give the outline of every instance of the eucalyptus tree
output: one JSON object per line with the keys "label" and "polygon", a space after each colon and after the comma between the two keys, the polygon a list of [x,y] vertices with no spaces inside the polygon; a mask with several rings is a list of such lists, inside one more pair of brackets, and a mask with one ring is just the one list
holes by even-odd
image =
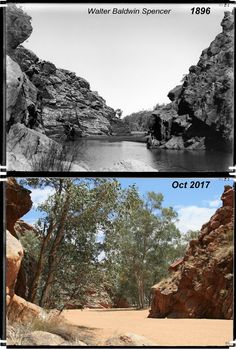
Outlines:
{"label": "eucalyptus tree", "polygon": [[175,225],[177,218],[177,214],[171,207],[167,208],[162,207],[163,195],[152,192],[148,193],[146,198],[141,198],[136,188],[133,186],[126,191],[122,207],[118,216],[110,227],[106,231],[104,244],[105,256],[105,262],[111,273],[111,278],[117,286],[117,291],[120,295],[128,298],[132,303],[138,305],[141,309],[148,303],[150,296],[150,289],[152,285],[165,275],[169,264],[175,255],[179,245],[181,236],[179,231]]}
{"label": "eucalyptus tree", "polygon": [[[85,245],[89,260],[84,259],[88,264],[92,265],[93,259],[97,257],[99,249],[96,246],[96,236],[99,230],[105,225],[116,206],[117,198],[119,191],[119,186],[118,182],[112,179],[72,178],[34,178],[25,180],[25,183],[35,188],[42,188],[52,187],[53,191],[46,201],[37,208],[42,212],[42,217],[38,222],[37,227],[40,237],[40,250],[37,262],[37,267],[29,291],[28,299],[32,302],[37,302],[42,306],[47,306],[49,302],[53,286],[58,278],[58,274],[63,267],[61,263],[63,256],[65,264],[65,257],[71,261],[72,248],[68,251],[68,246],[74,246],[74,253],[76,250],[80,255]],[[67,246],[66,254],[62,254],[65,250],[65,246]],[[68,269],[68,273],[72,273],[71,269]],[[80,245],[81,251],[77,250]],[[83,244],[87,241],[89,244]]]}

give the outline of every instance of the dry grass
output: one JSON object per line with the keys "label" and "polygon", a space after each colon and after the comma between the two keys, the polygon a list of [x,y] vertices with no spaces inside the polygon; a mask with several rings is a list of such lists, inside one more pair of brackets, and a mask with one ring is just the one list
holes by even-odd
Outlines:
{"label": "dry grass", "polygon": [[7,341],[8,345],[24,345],[24,337],[29,333],[36,331],[43,331],[51,333],[57,335],[61,337],[66,341],[66,345],[71,345],[76,346],[81,341],[89,345],[95,345],[97,341],[95,332],[93,331],[96,329],[89,328],[82,326],[78,326],[69,324],[61,317],[56,316],[48,320],[35,319],[31,322],[27,324],[19,324],[9,325],[7,328]]}
{"label": "dry grass", "polygon": [[37,153],[37,155],[33,157],[32,162],[31,160],[32,171],[40,172],[41,171],[70,171],[73,164],[78,154],[77,153],[76,148],[74,148],[69,152],[68,148],[66,144],[61,145],[56,143],[57,142],[52,142],[50,147],[47,152],[43,153],[40,157]]}
{"label": "dry grass", "polygon": [[16,325],[11,325],[7,326],[7,345],[21,345],[23,344],[22,341],[25,335],[31,331],[30,325],[24,324],[18,324]]}

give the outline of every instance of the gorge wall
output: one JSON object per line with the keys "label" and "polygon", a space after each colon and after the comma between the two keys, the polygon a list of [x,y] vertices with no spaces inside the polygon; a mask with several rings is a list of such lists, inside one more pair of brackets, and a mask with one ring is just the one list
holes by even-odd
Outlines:
{"label": "gorge wall", "polygon": [[[7,228],[6,239],[6,244],[7,248],[6,255],[6,293],[7,319],[11,322],[20,322],[29,321],[36,317],[44,316],[44,312],[43,309],[34,304],[27,302],[24,298],[20,297],[25,295],[26,285],[26,281],[24,269],[22,266],[22,262],[24,254],[24,251],[19,239],[17,232],[22,223],[18,220],[32,208],[32,202],[30,196],[30,191],[19,185],[14,178],[8,178],[6,192],[6,204],[7,208],[6,213],[6,223]],[[31,230],[32,226],[27,226],[27,230]]]}
{"label": "gorge wall", "polygon": [[160,147],[170,149],[214,149],[232,151],[233,129],[233,103],[234,81],[233,64],[234,60],[233,56],[234,48],[234,15],[230,12],[225,12],[224,17],[221,23],[222,28],[222,32],[216,36],[208,48],[204,49],[197,64],[190,67],[189,72],[185,77],[182,85],[178,85],[168,93],[168,97],[173,102],[161,108],[154,110],[151,122],[154,133]]}
{"label": "gorge wall", "polygon": [[149,317],[160,318],[207,318],[232,319],[233,313],[233,195],[234,195],[232,187],[226,185],[224,192],[221,198],[223,204],[221,208],[217,209],[215,213],[207,223],[202,226],[201,231],[197,239],[191,240],[183,258],[178,261],[171,266],[172,275],[152,287],[153,297]]}
{"label": "gorge wall", "polygon": [[[6,30],[7,38],[6,42],[7,62],[7,106],[7,139],[9,164],[14,163],[19,167],[27,166],[23,170],[31,170],[25,159],[44,152],[54,144],[52,140],[63,143],[66,139],[64,126],[69,123],[73,125],[75,133],[75,140],[81,137],[91,135],[100,135],[129,134],[129,130],[117,116],[115,110],[106,105],[105,101],[98,93],[91,90],[88,82],[71,71],[57,68],[53,63],[39,59],[35,54],[21,45],[32,33],[31,17],[14,4],[8,4],[6,15]],[[25,149],[22,143],[30,139],[31,149]]]}

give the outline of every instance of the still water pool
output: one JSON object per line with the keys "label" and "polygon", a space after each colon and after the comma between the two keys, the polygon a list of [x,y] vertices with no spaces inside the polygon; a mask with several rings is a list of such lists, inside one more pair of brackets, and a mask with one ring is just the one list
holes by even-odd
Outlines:
{"label": "still water pool", "polygon": [[194,150],[196,151],[185,150],[147,149],[145,143],[129,141],[115,141],[101,140],[83,139],[75,143],[68,144],[69,152],[74,153],[75,161],[86,164],[91,171],[98,171],[104,168],[109,168],[113,164],[122,160],[128,160],[132,159],[141,161],[161,172],[216,172],[228,172],[228,167],[233,164],[232,155],[233,154],[214,151]]}

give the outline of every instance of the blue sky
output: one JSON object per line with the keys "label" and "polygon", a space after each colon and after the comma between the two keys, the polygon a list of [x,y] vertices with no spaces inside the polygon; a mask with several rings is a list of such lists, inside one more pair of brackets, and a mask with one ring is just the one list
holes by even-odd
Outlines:
{"label": "blue sky", "polygon": [[[141,195],[145,195],[146,192],[150,191],[161,192],[164,196],[163,206],[166,207],[172,206],[177,211],[179,219],[177,225],[181,232],[184,233],[190,229],[194,230],[201,228],[202,224],[206,223],[214,213],[217,208],[221,206],[221,202],[220,198],[224,189],[224,185],[233,185],[233,180],[215,179],[207,178],[173,178],[169,179],[161,178],[118,178],[123,188],[127,188],[129,185],[136,184]],[[35,222],[40,217],[41,213],[37,211],[37,205],[45,200],[50,193],[53,193],[49,187],[44,189],[32,189],[31,197],[34,205],[30,212],[26,214],[23,218],[25,221],[31,224]],[[191,181],[197,182],[195,181],[203,182],[210,181],[208,188],[189,188]],[[187,188],[179,189],[181,188],[174,189],[172,185],[174,181],[178,181],[180,183],[187,183]]]}

